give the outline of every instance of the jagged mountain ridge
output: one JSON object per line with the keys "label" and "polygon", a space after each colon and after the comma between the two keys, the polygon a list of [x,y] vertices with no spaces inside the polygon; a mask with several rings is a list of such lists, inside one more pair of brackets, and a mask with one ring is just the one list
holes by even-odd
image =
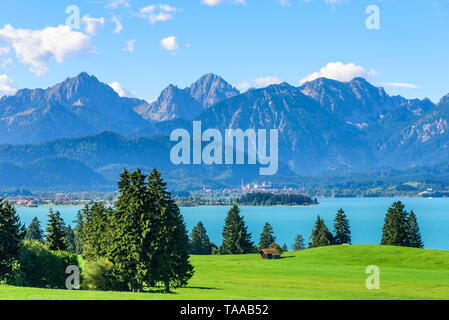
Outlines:
{"label": "jagged mountain ridge", "polygon": [[240,92],[220,77],[210,73],[202,77],[188,88],[182,89],[170,84],[161,94],[157,100],[147,105],[135,108],[136,112],[146,119],[156,121],[165,121],[177,119],[191,120],[202,111],[220,102],[240,94]]}

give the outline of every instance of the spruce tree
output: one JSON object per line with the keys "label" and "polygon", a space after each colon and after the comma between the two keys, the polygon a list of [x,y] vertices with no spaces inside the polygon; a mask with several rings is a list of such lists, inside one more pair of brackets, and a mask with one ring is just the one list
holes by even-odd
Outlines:
{"label": "spruce tree", "polygon": [[404,209],[404,205],[399,201],[397,201],[389,208],[385,217],[385,220],[383,228],[383,233],[381,243],[381,245],[400,246],[409,246],[409,232],[407,223],[408,217],[408,213]]}
{"label": "spruce tree", "polygon": [[16,211],[11,204],[0,199],[0,280],[3,280],[11,276],[13,264],[17,256],[25,231],[24,227],[21,223]]}
{"label": "spruce tree", "polygon": [[148,187],[151,211],[152,216],[150,228],[144,231],[146,236],[144,242],[149,244],[150,258],[151,268],[149,278],[151,282],[160,282],[164,284],[164,293],[170,293],[170,287],[177,288],[186,285],[194,273],[193,268],[189,261],[188,248],[188,243],[189,239],[183,218],[178,207],[172,198],[170,193],[166,191],[166,183],[162,180],[161,175],[155,168],[148,178]]}
{"label": "spruce tree", "polygon": [[41,230],[41,225],[39,220],[36,216],[32,221],[30,225],[28,227],[26,231],[25,238],[25,240],[31,240],[42,241],[44,237],[43,232],[42,228]]}
{"label": "spruce tree", "polygon": [[266,222],[264,226],[263,230],[260,236],[259,246],[259,250],[268,248],[275,240],[273,229],[271,225],[267,222]]}
{"label": "spruce tree", "polygon": [[82,209],[78,211],[76,220],[73,222],[77,224],[76,225],[74,229],[75,240],[75,252],[80,255],[83,253],[84,233],[84,225],[86,220],[90,213],[90,209],[89,205],[84,205],[86,206]]}
{"label": "spruce tree", "polygon": [[67,246],[66,247],[65,234],[65,225],[63,220],[60,215],[59,211],[54,212],[50,209],[48,217],[49,217],[48,224],[46,231],[46,241],[48,246],[50,250],[59,251],[66,250]]}
{"label": "spruce tree", "polygon": [[335,218],[334,225],[334,229],[335,235],[334,240],[334,244],[338,245],[347,244],[351,244],[351,234],[349,222],[345,213],[342,208],[340,209],[337,214]]}
{"label": "spruce tree", "polygon": [[287,244],[285,242],[281,248],[282,252],[287,252],[288,250]]}
{"label": "spruce tree", "polygon": [[424,244],[422,240],[416,216],[413,210],[411,212],[408,218],[407,222],[409,237],[409,245],[410,247],[419,248],[424,248]]}
{"label": "spruce tree", "polygon": [[102,203],[96,203],[86,211],[86,217],[83,223],[83,257],[88,260],[94,260],[100,257],[105,257],[107,253],[109,236],[109,216],[113,214],[110,209],[106,208]]}
{"label": "spruce tree", "polygon": [[303,236],[299,234],[295,239],[294,243],[291,250],[296,251],[302,250],[306,248],[305,243]]}
{"label": "spruce tree", "polygon": [[212,254],[213,245],[210,240],[208,236],[205,228],[203,223],[199,222],[193,229],[190,236],[189,247],[189,253],[196,255],[208,255]]}
{"label": "spruce tree", "polygon": [[247,233],[247,228],[244,221],[244,217],[240,217],[240,210],[236,204],[230,210],[225,221],[225,225],[223,231],[223,240],[222,244],[220,248],[220,253],[225,255],[230,254],[244,254],[251,253],[255,250],[253,248],[254,245],[251,240],[251,234]]}
{"label": "spruce tree", "polygon": [[333,244],[333,236],[331,232],[330,232],[325,224],[324,219],[320,218],[320,216],[318,216],[315,225],[315,227],[312,232],[310,239],[311,239],[311,243],[309,245],[310,248],[317,247],[328,246]]}
{"label": "spruce tree", "polygon": [[67,251],[75,253],[75,235],[73,230],[71,226],[69,224],[65,229],[64,231],[65,235],[65,239],[66,249]]}
{"label": "spruce tree", "polygon": [[110,237],[109,244],[107,248],[107,257],[114,265],[113,270],[114,274],[120,282],[124,283],[132,291],[141,291],[148,271],[151,267],[149,257],[148,248],[144,247],[143,238],[143,230],[149,230],[150,224],[149,220],[150,212],[148,205],[148,194],[145,182],[146,177],[138,170],[130,174],[125,169],[118,184],[120,195],[115,208],[112,214],[110,223]]}

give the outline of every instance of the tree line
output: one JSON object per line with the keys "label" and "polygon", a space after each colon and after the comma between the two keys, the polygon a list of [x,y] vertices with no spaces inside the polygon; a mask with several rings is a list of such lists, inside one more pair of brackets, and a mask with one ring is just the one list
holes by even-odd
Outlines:
{"label": "tree line", "polygon": [[[78,212],[76,228],[66,227],[59,212],[50,211],[45,238],[36,217],[26,231],[20,221],[14,208],[7,202],[0,201],[0,279],[12,284],[60,288],[64,282],[48,283],[46,275],[41,273],[45,268],[44,258],[52,255],[65,257],[64,262],[77,266],[77,253],[85,259],[82,282],[85,289],[102,290],[118,290],[141,291],[146,287],[162,286],[165,293],[169,293],[171,287],[177,288],[186,285],[194,273],[193,267],[189,261],[188,248],[188,236],[183,218],[178,207],[171,197],[159,172],[155,170],[148,176],[137,170],[131,173],[125,169],[118,184],[119,199],[113,208],[109,208],[100,203],[85,207]],[[22,266],[33,260],[36,267],[27,269]],[[31,251],[32,260],[29,255],[24,258],[23,251]],[[64,269],[53,272],[65,276],[65,265]],[[21,281],[35,277],[39,281]]]}
{"label": "tree line", "polygon": [[[288,249],[285,243],[281,246],[275,242],[276,239],[272,225],[268,222],[265,223],[257,246],[252,242],[250,233],[248,233],[244,218],[240,214],[240,210],[236,204],[227,214],[223,231],[223,242],[220,248],[210,241],[204,224],[200,222],[193,229],[190,235],[189,246],[189,253],[197,255],[224,254],[244,254],[255,253],[265,248],[274,248],[280,253],[287,251]],[[404,246],[409,247],[420,248],[424,247],[419,228],[416,216],[414,212],[407,213],[403,204],[399,200],[389,208],[385,218],[381,245]],[[328,228],[323,218],[318,215],[316,222],[310,236],[310,241],[307,245],[303,236],[299,234],[295,237],[294,242],[291,248],[295,251],[311,248],[334,245],[352,244],[351,229],[349,220],[343,209],[339,209],[335,217],[333,223],[333,234]]]}
{"label": "tree line", "polygon": [[318,204],[318,200],[316,198],[314,199],[306,195],[298,194],[276,194],[264,192],[255,192],[253,193],[248,193],[237,199],[237,203],[241,205],[265,205],[269,206],[282,205],[294,206],[303,205],[309,205]]}
{"label": "tree line", "polygon": [[[11,204],[0,199],[0,281],[15,285],[51,288],[65,288],[65,268],[70,265],[79,265],[79,254],[84,260],[82,288],[96,290],[116,290],[143,291],[145,287],[161,287],[166,294],[173,288],[185,286],[194,274],[194,269],[189,260],[189,254],[202,255],[218,254],[227,255],[256,253],[265,248],[274,248],[280,253],[288,251],[287,245],[278,246],[273,228],[269,222],[265,223],[257,245],[253,241],[237,203],[230,209],[226,217],[222,233],[223,240],[219,247],[210,241],[204,224],[200,222],[194,227],[189,238],[180,210],[166,189],[166,184],[157,170],[146,176],[139,170],[130,173],[125,169],[118,184],[119,198],[114,207],[107,207],[101,203],[86,206],[77,213],[76,227],[66,226],[59,212],[50,209],[45,234],[39,221],[36,217],[26,229]],[[419,248],[424,248],[415,212],[408,213],[401,201],[396,201],[387,211],[383,228],[381,245],[405,246]],[[309,248],[333,245],[351,244],[351,229],[349,219],[341,208],[335,216],[332,233],[322,218],[318,216],[310,237]],[[292,250],[301,250],[307,247],[301,234],[295,238]]]}

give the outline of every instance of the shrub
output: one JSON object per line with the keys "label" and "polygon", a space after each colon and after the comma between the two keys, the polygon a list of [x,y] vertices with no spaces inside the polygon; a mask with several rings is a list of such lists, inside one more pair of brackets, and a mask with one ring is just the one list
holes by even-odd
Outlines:
{"label": "shrub", "polygon": [[44,288],[61,289],[65,289],[65,281],[68,276],[65,272],[67,266],[72,265],[78,266],[78,260],[76,255],[72,253],[63,251],[52,251],[43,243],[36,241],[24,241],[23,247],[20,249],[18,259],[20,266],[21,274],[20,281],[16,279],[19,285],[26,286]]}
{"label": "shrub", "polygon": [[116,291],[127,290],[127,286],[123,284],[116,278],[114,274],[113,265],[108,259],[104,258],[99,258],[95,260],[86,261],[85,266],[83,272],[83,277],[82,288],[86,290]]}

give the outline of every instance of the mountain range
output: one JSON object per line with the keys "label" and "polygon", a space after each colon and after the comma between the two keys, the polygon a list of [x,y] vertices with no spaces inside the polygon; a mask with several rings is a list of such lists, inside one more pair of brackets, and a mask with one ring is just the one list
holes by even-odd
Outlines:
{"label": "mountain range", "polygon": [[168,136],[173,129],[182,128],[192,131],[192,120],[201,121],[203,128],[215,128],[223,131],[228,128],[279,129],[279,160],[281,164],[280,176],[311,175],[358,172],[431,166],[449,160],[449,94],[435,104],[428,99],[420,100],[388,95],[383,88],[374,86],[364,79],[358,78],[344,82],[321,78],[297,87],[284,83],[241,93],[218,75],[206,74],[189,87],[182,89],[170,84],[156,100],[150,103],[143,100],[121,97],[109,86],[84,72],[47,89],[22,89],[12,96],[0,98],[0,187],[5,186],[7,168],[36,177],[36,162],[43,161],[37,168],[51,167],[50,162],[58,161],[58,168],[65,166],[83,165],[92,170],[90,184],[95,185],[111,183],[123,167],[140,166],[146,168],[159,167],[170,176],[182,176],[184,180],[178,179],[177,184],[188,187],[212,184],[216,185],[239,184],[243,176],[246,181],[256,178],[258,171],[248,166],[226,166],[195,168],[173,166],[169,159],[170,142]]}

